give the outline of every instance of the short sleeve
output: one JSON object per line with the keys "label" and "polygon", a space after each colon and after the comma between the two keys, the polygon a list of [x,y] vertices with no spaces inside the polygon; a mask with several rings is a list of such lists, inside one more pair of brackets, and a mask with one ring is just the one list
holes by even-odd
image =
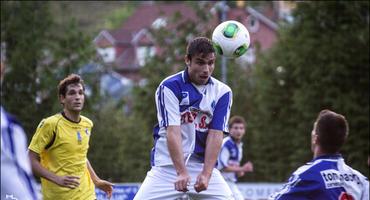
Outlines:
{"label": "short sleeve", "polygon": [[36,131],[34,135],[28,148],[33,151],[39,154],[41,153],[52,140],[53,136],[54,132],[53,134],[52,122],[49,121],[44,119],[45,120],[42,120],[38,126]]}
{"label": "short sleeve", "polygon": [[276,200],[287,200],[294,199],[307,200],[312,199],[312,195],[313,195],[318,191],[320,187],[320,183],[313,179],[303,179],[302,177],[293,174],[289,179],[288,183],[286,183],[280,191],[269,197],[269,200],[273,199]]}
{"label": "short sleeve", "polygon": [[179,101],[178,99],[172,90],[165,86],[161,85],[157,90],[156,95],[157,115],[160,126],[165,127],[166,127],[170,125],[181,125],[181,118],[179,105]]}
{"label": "short sleeve", "polygon": [[210,129],[219,130],[224,132],[228,132],[228,121],[229,119],[232,102],[232,95],[231,91],[227,92],[218,100],[218,101],[215,107],[212,120],[210,125]]}
{"label": "short sleeve", "polygon": [[222,146],[221,151],[219,155],[219,160],[218,158],[219,163],[219,167],[218,167],[220,170],[228,166],[229,159],[230,157],[230,153],[227,147],[226,146]]}

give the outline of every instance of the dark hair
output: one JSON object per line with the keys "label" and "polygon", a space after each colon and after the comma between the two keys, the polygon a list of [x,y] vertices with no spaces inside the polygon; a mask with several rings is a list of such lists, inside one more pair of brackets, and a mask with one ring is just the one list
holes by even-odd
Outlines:
{"label": "dark hair", "polygon": [[231,129],[234,124],[244,124],[242,125],[246,126],[246,123],[243,117],[235,115],[236,116],[231,117],[229,121],[229,129]]}
{"label": "dark hair", "polygon": [[340,149],[344,143],[348,135],[348,125],[347,121],[343,115],[334,112],[326,109],[320,112],[317,118],[316,123],[316,127],[315,131],[318,136],[318,143],[323,150],[327,153],[337,153]]}
{"label": "dark hair", "polygon": [[213,49],[212,41],[209,39],[205,37],[196,37],[190,42],[189,43],[186,50],[186,55],[190,61],[194,55],[203,54],[205,55],[210,53],[214,53],[215,51],[214,47]]}
{"label": "dark hair", "polygon": [[84,91],[85,89],[84,82],[80,76],[76,74],[71,74],[59,82],[58,87],[58,98],[60,95],[64,96],[66,95],[67,89],[68,86],[74,84],[81,84],[83,88]]}

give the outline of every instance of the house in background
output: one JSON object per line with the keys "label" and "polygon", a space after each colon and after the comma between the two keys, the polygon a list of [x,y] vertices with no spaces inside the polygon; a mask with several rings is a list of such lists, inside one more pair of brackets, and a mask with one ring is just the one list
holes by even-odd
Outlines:
{"label": "house in background", "polygon": [[[114,30],[102,30],[94,40],[98,52],[101,56],[104,62],[122,76],[130,80],[135,84],[139,84],[143,79],[139,74],[139,70],[145,63],[146,56],[152,56],[159,50],[152,41],[147,29],[152,28],[158,28],[162,26],[171,26],[167,21],[174,13],[179,12],[183,16],[182,20],[190,19],[196,21],[197,17],[195,11],[187,4],[182,2],[176,3],[164,3],[160,4],[156,3],[145,2],[138,6],[136,10],[126,21],[121,28]],[[256,46],[259,46],[262,52],[272,47],[277,40],[277,30],[278,28],[277,21],[289,15],[289,6],[283,6],[286,4],[279,2],[273,2],[271,6],[266,8],[261,11],[245,5],[246,4],[240,1],[235,8],[228,9],[227,14],[227,20],[236,20],[244,24],[250,32],[251,42],[251,46],[247,54],[237,61],[243,65],[251,65],[256,61],[255,52]],[[215,21],[210,26],[216,27],[219,22],[217,15],[217,11],[214,9],[209,11],[215,14]]]}

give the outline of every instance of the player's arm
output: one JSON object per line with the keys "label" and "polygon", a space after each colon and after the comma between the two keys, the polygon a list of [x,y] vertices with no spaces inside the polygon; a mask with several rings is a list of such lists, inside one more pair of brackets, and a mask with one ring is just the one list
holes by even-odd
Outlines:
{"label": "player's arm", "polygon": [[100,179],[95,172],[90,163],[88,159],[87,162],[87,167],[90,174],[91,178],[93,182],[96,187],[102,190],[107,194],[108,198],[111,198],[113,190],[113,184],[105,180]]}
{"label": "player's arm", "polygon": [[180,126],[168,126],[167,129],[167,143],[170,156],[176,170],[178,176],[176,181],[175,184],[175,188],[177,191],[181,191],[185,192],[188,191],[187,186],[190,181],[190,177],[186,168],[185,165],[182,146],[182,138],[181,133]]}
{"label": "player's arm", "polygon": [[207,189],[210,177],[215,166],[222,143],[223,139],[223,132],[228,132],[228,126],[227,126],[231,108],[232,102],[232,94],[230,89],[229,91],[223,94],[216,104],[213,115],[212,120],[210,124],[206,142],[205,153],[205,157],[204,164],[202,172],[198,175],[194,189],[198,192],[200,192]]}
{"label": "player's arm", "polygon": [[41,165],[40,160],[39,154],[33,151],[34,150],[29,150],[29,157],[31,162],[31,166],[34,174],[37,176],[44,178],[54,183],[63,187],[67,187],[72,189],[78,187],[79,185],[79,177],[75,176],[59,176],[51,172],[45,168]]}
{"label": "player's arm", "polygon": [[210,177],[211,177],[212,172],[217,160],[219,151],[221,147],[223,138],[223,133],[222,131],[210,129],[207,136],[205,154],[205,158],[202,172],[198,175],[196,183],[194,187],[197,192],[200,192],[207,189]]}
{"label": "player's arm", "polygon": [[64,176],[59,176],[45,168],[45,167],[41,165],[40,158],[40,153],[46,149],[47,149],[50,144],[52,144],[53,139],[55,136],[53,123],[47,120],[42,120],[38,126],[29,146],[29,153],[28,153],[31,164],[32,170],[35,175],[46,179],[62,187],[75,188],[79,186],[79,177],[70,175]]}
{"label": "player's arm", "polygon": [[227,172],[249,172],[253,171],[253,166],[251,162],[248,162],[246,163],[242,166],[232,165],[224,166],[226,167],[222,168],[222,171]]}

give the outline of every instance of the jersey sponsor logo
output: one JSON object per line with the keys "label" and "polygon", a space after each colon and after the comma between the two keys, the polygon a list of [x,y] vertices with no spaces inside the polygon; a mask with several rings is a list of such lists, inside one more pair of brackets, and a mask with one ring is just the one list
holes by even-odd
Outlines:
{"label": "jersey sponsor logo", "polygon": [[181,105],[189,105],[190,103],[189,96],[189,92],[183,91],[181,93],[181,99],[182,97],[180,104]]}
{"label": "jersey sponsor logo", "polygon": [[331,169],[329,170],[325,170],[320,172],[324,182],[327,189],[333,188],[342,187],[344,186],[345,182],[352,182],[358,184],[360,184],[360,180],[358,176],[356,174],[350,173],[340,173],[340,172],[336,170]]}
{"label": "jersey sponsor logo", "polygon": [[194,123],[196,131],[204,131],[208,130],[211,119],[211,114],[202,111],[197,108],[193,107],[190,107],[189,109],[181,113],[181,123]]}
{"label": "jersey sponsor logo", "polygon": [[338,200],[354,200],[353,196],[345,192],[342,192],[339,197]]}

